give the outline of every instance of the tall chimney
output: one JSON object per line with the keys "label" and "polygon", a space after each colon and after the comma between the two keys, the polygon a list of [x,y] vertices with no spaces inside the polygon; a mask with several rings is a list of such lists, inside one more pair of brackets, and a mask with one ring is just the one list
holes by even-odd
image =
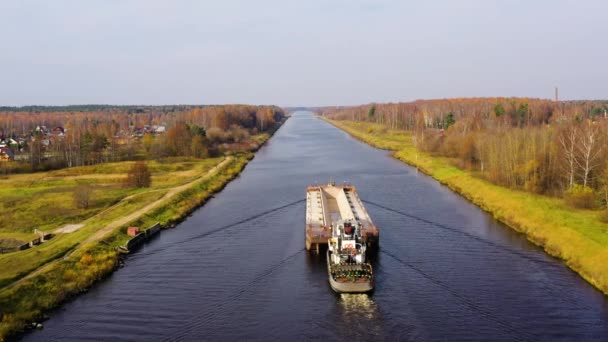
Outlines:
{"label": "tall chimney", "polygon": [[555,87],[555,102],[558,102],[559,101],[558,92],[558,87]]}

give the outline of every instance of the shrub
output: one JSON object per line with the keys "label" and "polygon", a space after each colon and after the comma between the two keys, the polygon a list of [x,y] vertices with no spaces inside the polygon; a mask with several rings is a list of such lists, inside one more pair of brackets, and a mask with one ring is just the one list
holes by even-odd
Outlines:
{"label": "shrub", "polygon": [[211,127],[206,131],[206,135],[209,140],[213,143],[220,143],[226,140],[226,136],[225,132],[221,129],[217,127]]}
{"label": "shrub", "polygon": [[578,208],[591,209],[595,207],[596,203],[596,196],[593,189],[577,184],[575,184],[569,189],[564,192],[564,199],[567,204],[573,207]]}
{"label": "shrub", "polygon": [[237,143],[245,141],[249,139],[249,132],[245,129],[239,126],[233,125],[230,130],[229,134],[232,140],[233,141]]}
{"label": "shrub", "polygon": [[92,190],[91,186],[87,184],[79,184],[74,190],[73,195],[73,199],[75,207],[79,209],[87,209],[90,205],[91,196]]}
{"label": "shrub", "polygon": [[136,188],[150,187],[151,183],[151,174],[146,163],[142,161],[139,161],[134,163],[132,167],[129,169],[125,183],[125,187],[138,187]]}
{"label": "shrub", "polygon": [[470,165],[475,162],[477,158],[476,143],[475,136],[472,134],[468,134],[461,142],[460,146],[458,150],[458,155],[461,160],[466,164],[464,165]]}
{"label": "shrub", "polygon": [[601,212],[600,217],[599,217],[602,222],[607,223],[608,223],[608,208]]}
{"label": "shrub", "polygon": [[92,263],[93,261],[94,260],[92,255],[87,253],[88,254],[85,254],[81,257],[80,262],[81,264],[88,265]]}

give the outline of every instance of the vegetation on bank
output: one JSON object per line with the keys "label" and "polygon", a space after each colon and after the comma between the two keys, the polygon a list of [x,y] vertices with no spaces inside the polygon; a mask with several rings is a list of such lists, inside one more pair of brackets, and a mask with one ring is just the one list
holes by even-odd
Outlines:
{"label": "vegetation on bank", "polygon": [[[0,260],[4,272],[8,271],[3,277],[12,281],[17,277],[24,275],[46,263],[37,273],[0,290],[0,339],[23,329],[29,321],[39,320],[45,312],[55,307],[70,297],[84,291],[96,281],[104,277],[116,268],[118,260],[116,247],[122,244],[129,238],[125,233],[126,225],[137,225],[145,227],[157,222],[166,227],[176,223],[197,207],[201,205],[214,193],[222,189],[228,182],[239,174],[253,155],[249,153],[241,153],[229,158],[220,170],[215,171],[210,177],[197,181],[202,175],[201,171],[206,171],[219,163],[220,159],[193,160],[187,159],[180,161],[174,160],[166,165],[151,163],[152,177],[152,187],[135,193],[135,197],[123,198],[118,204],[103,211],[103,215],[96,215],[84,227],[73,233],[65,234],[29,251],[39,251],[47,245],[49,253],[48,258],[32,264],[20,273],[6,270],[17,264],[15,257],[24,252],[18,252],[9,259]],[[133,221],[112,231],[100,241],[92,242],[74,249],[78,242],[93,233],[96,228],[162,197],[165,190],[161,185],[175,187],[176,184],[191,182],[192,186],[177,194],[168,201]],[[128,168],[130,163],[103,164],[107,176],[112,170]],[[100,166],[83,168],[78,176],[81,181],[87,177],[98,180],[98,175],[85,174]],[[158,172],[158,168],[173,168],[174,172]],[[22,258],[21,263],[29,262],[29,258]],[[121,180],[111,176],[104,179]],[[51,246],[54,241],[57,245]]]}
{"label": "vegetation on bank", "polygon": [[602,214],[596,210],[576,209],[560,198],[546,196],[508,188],[494,184],[480,177],[478,172],[460,168],[454,158],[448,158],[431,154],[420,150],[414,146],[414,133],[399,129],[390,129],[385,125],[366,122],[356,122],[345,120],[328,120],[333,124],[355,137],[376,147],[394,151],[394,156],[426,173],[465,197],[514,229],[525,234],[529,240],[545,249],[549,254],[561,258],[574,270],[604,293],[608,294],[608,250],[608,224],[602,222]]}
{"label": "vegetation on bank", "polygon": [[495,184],[532,193],[561,197],[566,196],[573,197],[572,205],[588,208],[599,208],[608,206],[608,101],[554,101],[542,99],[514,98],[480,98],[458,99],[422,100],[406,103],[375,104],[342,108],[329,108],[321,110],[328,118],[380,124],[389,129],[400,129],[410,132],[416,148],[431,155],[450,158],[459,168],[471,171]]}

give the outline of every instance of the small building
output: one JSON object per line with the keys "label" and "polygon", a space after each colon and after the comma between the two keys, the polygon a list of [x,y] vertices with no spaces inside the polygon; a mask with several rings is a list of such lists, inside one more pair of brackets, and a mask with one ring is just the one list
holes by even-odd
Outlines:
{"label": "small building", "polygon": [[63,136],[65,132],[64,128],[60,126],[58,126],[54,128],[52,132],[54,136],[55,135],[58,136]]}
{"label": "small building", "polygon": [[18,146],[18,142],[15,140],[11,138],[7,138],[5,139],[0,139],[0,148]]}
{"label": "small building", "polygon": [[48,134],[49,132],[48,128],[46,126],[42,125],[38,125],[35,130],[37,132],[43,133],[44,134]]}
{"label": "small building", "polygon": [[7,147],[4,147],[0,148],[0,162],[13,161],[14,159],[14,153],[12,149]]}
{"label": "small building", "polygon": [[166,127],[162,125],[154,125],[153,128],[154,133],[159,134],[165,133],[166,131]]}
{"label": "small building", "polygon": [[127,231],[127,235],[132,236],[136,236],[139,232],[140,231],[139,227],[128,227]]}

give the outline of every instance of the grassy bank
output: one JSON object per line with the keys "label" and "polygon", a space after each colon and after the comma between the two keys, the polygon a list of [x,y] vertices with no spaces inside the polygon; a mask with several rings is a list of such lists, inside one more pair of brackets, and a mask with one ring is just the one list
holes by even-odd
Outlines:
{"label": "grassy bank", "polygon": [[[239,174],[253,155],[248,153],[232,156],[221,167],[208,177],[200,181],[192,182],[192,186],[178,193],[168,201],[136,219],[111,231],[99,241],[92,241],[77,248],[73,245],[62,248],[48,248],[55,253],[43,261],[30,266],[35,268],[46,262],[46,266],[38,269],[34,276],[30,276],[0,290],[0,341],[10,334],[21,331],[28,322],[39,320],[43,313],[55,307],[70,297],[84,291],[96,281],[106,276],[117,267],[118,257],[115,247],[123,243],[129,238],[125,233],[125,227],[129,225],[140,225],[145,227],[159,221],[165,228],[181,220],[189,213],[201,205],[216,192],[222,189],[228,182]],[[137,208],[149,202],[133,196],[127,204],[115,213],[104,212],[103,218],[98,218],[93,225],[97,227]],[[88,234],[84,226],[78,231],[81,238]],[[163,196],[161,192],[151,196],[156,199]],[[70,237],[70,241],[78,243],[77,237]],[[20,252],[12,255],[12,259],[16,258]],[[133,208],[128,203],[138,203]],[[153,189],[147,194],[154,194]],[[2,271],[8,271],[3,266]]]}
{"label": "grassy bank", "polygon": [[608,225],[600,221],[598,212],[594,211],[574,209],[566,206],[563,200],[500,187],[477,177],[472,173],[453,166],[448,159],[429,155],[419,151],[413,146],[411,137],[408,132],[388,129],[381,125],[358,122],[327,120],[332,124],[350,134],[356,138],[376,147],[394,151],[393,155],[400,160],[417,168],[468,199],[512,228],[526,235],[530,241],[544,248],[546,252],[565,261],[568,266],[607,295],[608,292]]}

